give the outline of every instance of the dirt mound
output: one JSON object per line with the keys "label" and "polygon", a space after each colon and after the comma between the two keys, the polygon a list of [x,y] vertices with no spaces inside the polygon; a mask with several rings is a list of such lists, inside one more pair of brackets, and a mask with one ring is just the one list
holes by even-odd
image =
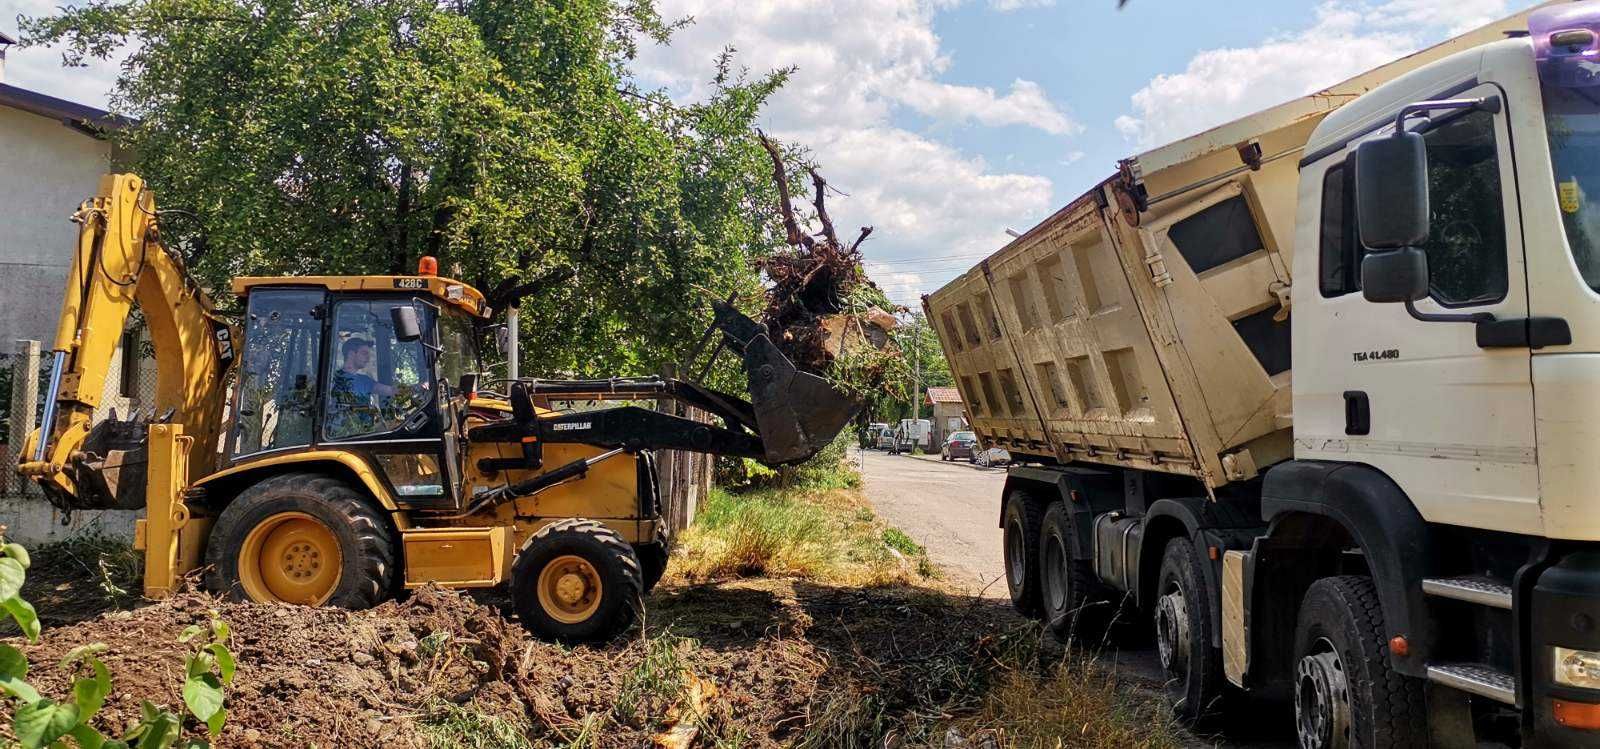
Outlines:
{"label": "dirt mound", "polygon": [[757,580],[663,589],[651,598],[646,626],[605,647],[567,648],[534,640],[499,609],[499,602],[431,588],[363,612],[227,602],[195,593],[46,630],[39,645],[22,646],[34,668],[29,677],[46,694],[65,694],[69,676],[54,664],[73,646],[101,641],[115,686],[95,723],[114,734],[136,719],[142,698],[177,708],[186,646],[175,641],[179,631],[216,613],[231,624],[239,674],[228,692],[228,720],[219,743],[224,746],[446,746],[462,744],[525,745],[645,746],[689,735],[702,746],[736,740],[748,746],[790,745],[805,739],[831,746],[883,736],[886,730],[909,731],[916,714],[939,714],[939,706],[970,689],[1000,645],[1028,632],[996,604],[913,589],[862,591],[778,580]]}

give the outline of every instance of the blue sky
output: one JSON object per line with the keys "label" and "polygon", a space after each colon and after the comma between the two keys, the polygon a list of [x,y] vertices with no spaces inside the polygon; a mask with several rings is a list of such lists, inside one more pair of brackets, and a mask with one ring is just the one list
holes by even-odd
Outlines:
{"label": "blue sky", "polygon": [[[769,133],[808,145],[831,182],[850,195],[831,202],[841,233],[871,223],[877,231],[864,246],[870,272],[897,301],[910,304],[1005,243],[1004,228],[1026,229],[1108,174],[1118,159],[1320,88],[1531,4],[1530,0],[1132,0],[1121,10],[1108,0],[656,0],[662,16],[696,18],[666,47],[647,46],[633,68],[640,79],[686,101],[704,95],[716,52],[732,44],[740,62],[755,72],[793,64],[798,70],[762,118]],[[86,103],[104,104],[115,65],[63,70],[49,50],[12,50],[6,82]],[[0,31],[14,33],[16,15],[48,13],[59,0],[0,0]]]}

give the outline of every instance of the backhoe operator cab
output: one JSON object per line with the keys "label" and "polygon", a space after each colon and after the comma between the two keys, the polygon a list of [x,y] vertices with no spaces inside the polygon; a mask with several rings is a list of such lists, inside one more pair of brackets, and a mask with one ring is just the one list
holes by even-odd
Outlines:
{"label": "backhoe operator cab", "polygon": [[[461,426],[472,393],[461,389],[479,369],[473,328],[483,301],[461,284],[443,283],[455,300],[403,289],[371,289],[378,283],[359,278],[276,279],[242,278],[235,282],[235,292],[245,297],[244,343],[227,448],[232,467],[296,452],[336,449],[361,457],[401,509],[460,511]],[[390,286],[418,281],[398,277]]]}
{"label": "backhoe operator cab", "polygon": [[[63,303],[42,427],[24,444],[17,471],[41,485],[48,500],[62,509],[145,509],[136,527],[136,547],[145,552],[145,595],[165,596],[190,572],[203,572],[206,586],[236,598],[307,605],[371,606],[401,590],[429,584],[466,588],[510,585],[518,616],[536,635],[570,642],[606,639],[628,626],[668,563],[668,532],[662,513],[654,450],[675,449],[753,458],[777,466],[816,455],[852,419],[860,404],[817,376],[799,371],[772,343],[765,328],[725,302],[713,302],[714,319],[698,346],[738,355],[749,378],[749,399],[662,377],[510,381],[505,394],[481,391],[476,339],[491,313],[477,289],[434,274],[435,260],[425,257],[414,276],[332,276],[235,279],[231,289],[243,302],[243,320],[224,318],[184,270],[182,257],[160,242],[154,198],[138,176],[119,174],[103,178],[98,194],[73,214],[81,232]],[[135,303],[142,311],[156,351],[157,391],[153,411],[122,420],[97,415],[113,351]],[[706,423],[631,404],[564,413],[540,406],[555,401],[673,400],[702,409],[722,422]]]}

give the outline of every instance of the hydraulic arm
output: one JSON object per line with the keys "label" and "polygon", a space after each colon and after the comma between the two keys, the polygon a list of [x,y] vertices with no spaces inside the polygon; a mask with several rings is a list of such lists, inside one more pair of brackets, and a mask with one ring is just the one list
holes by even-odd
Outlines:
{"label": "hydraulic arm", "polygon": [[[484,468],[509,468],[537,461],[533,447],[541,442],[588,444],[607,448],[646,449],[674,449],[751,458],[773,466],[805,461],[826,446],[853,418],[862,403],[842,393],[822,377],[800,371],[771,341],[767,329],[724,302],[713,302],[714,321],[701,341],[703,346],[715,333],[722,333],[712,358],[725,347],[741,357],[752,399],[748,400],[683,380],[657,377],[572,380],[523,379],[512,382],[510,396],[514,418],[474,428],[471,438],[523,442],[527,453],[513,465],[489,465]],[[532,402],[537,398],[560,400],[623,400],[670,399],[702,409],[722,419],[723,427],[636,406],[623,406],[539,417]]]}
{"label": "hydraulic arm", "polygon": [[134,414],[130,420],[94,419],[101,403],[110,365],[133,305],[137,304],[149,329],[157,367],[154,411],[156,420],[178,423],[201,447],[189,462],[190,477],[207,475],[213,468],[224,390],[224,375],[234,358],[235,329],[214,311],[213,303],[185,272],[181,258],[162,244],[156,228],[154,198],[136,175],[116,174],[103,176],[96,197],[82,204],[71,219],[80,226],[77,247],[68,276],[54,348],[44,420],[24,447],[19,473],[35,478],[52,502],[64,508],[138,508],[144,506],[147,420]]}

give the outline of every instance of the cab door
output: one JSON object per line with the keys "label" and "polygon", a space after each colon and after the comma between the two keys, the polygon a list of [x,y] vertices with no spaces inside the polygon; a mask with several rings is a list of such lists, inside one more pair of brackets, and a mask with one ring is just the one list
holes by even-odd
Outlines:
{"label": "cab door", "polygon": [[[1399,484],[1427,521],[1523,533],[1542,533],[1529,348],[1480,348],[1474,323],[1417,321],[1402,305],[1367,302],[1360,292],[1360,261],[1364,252],[1355,234],[1353,144],[1346,150],[1302,169],[1293,356],[1297,458],[1372,464]],[[1430,296],[1414,304],[1423,313],[1489,313],[1500,319],[1527,317],[1526,272],[1506,108],[1499,112],[1471,111],[1436,112],[1423,129],[1429,165],[1430,235],[1424,247],[1430,268]],[[1445,98],[1504,97],[1497,86],[1487,83]],[[1368,137],[1384,137],[1390,126]]]}
{"label": "cab door", "polygon": [[421,340],[400,340],[393,324],[395,307],[420,307],[412,298],[362,295],[334,298],[325,358],[323,409],[321,413],[320,444],[326,448],[346,449],[363,454],[388,484],[397,505],[418,509],[455,509],[459,507],[459,471],[448,431],[450,407],[435,375],[435,333],[432,310],[423,307],[426,322]]}

